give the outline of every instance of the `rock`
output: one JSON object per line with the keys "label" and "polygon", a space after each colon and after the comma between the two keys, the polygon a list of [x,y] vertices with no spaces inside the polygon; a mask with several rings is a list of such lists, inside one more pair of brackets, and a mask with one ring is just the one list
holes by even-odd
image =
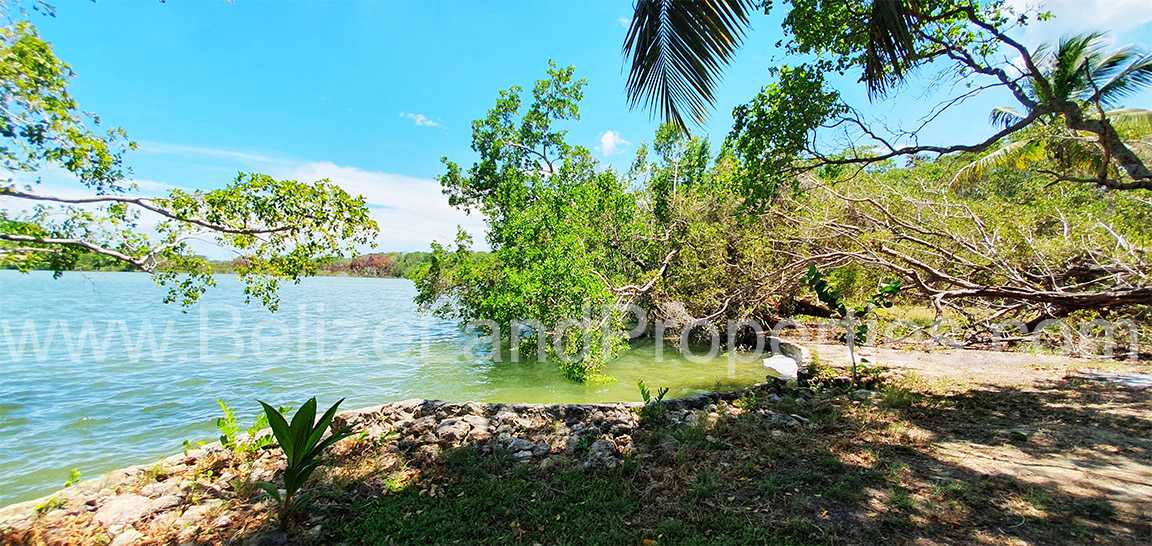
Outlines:
{"label": "rock", "polygon": [[[484,404],[472,401],[468,401],[463,406],[463,410],[467,415],[463,418],[474,417],[479,417],[483,419],[482,415],[486,409]],[[476,424],[469,422],[474,426]]]}
{"label": "rock", "polygon": [[804,347],[798,344],[782,340],[772,336],[769,340],[769,346],[772,351],[774,356],[781,356],[789,358],[796,362],[797,365],[801,367],[807,366],[812,360],[808,350]]}
{"label": "rock", "polygon": [[512,453],[512,457],[514,461],[521,462],[525,462],[529,460],[533,457],[532,451],[528,450],[523,450]]}
{"label": "rock", "polygon": [[232,521],[232,517],[228,514],[223,514],[218,517],[211,523],[212,527],[217,528],[224,528],[229,526]]}
{"label": "rock", "polygon": [[248,482],[265,482],[272,481],[275,475],[274,469],[262,466],[255,466],[250,473],[248,477]]}
{"label": "rock", "polygon": [[442,442],[453,445],[457,445],[467,437],[471,427],[467,422],[460,419],[450,418],[443,421],[436,427],[436,434]]}
{"label": "rock", "polygon": [[560,464],[560,459],[557,457],[547,457],[541,461],[540,465],[540,469],[545,471],[550,470],[556,467]]}
{"label": "rock", "polygon": [[398,411],[411,414],[414,413],[424,404],[425,400],[421,399],[407,399],[398,401],[391,404],[392,408]]}
{"label": "rock", "polygon": [[572,453],[576,451],[580,445],[582,438],[578,435],[573,435],[568,437],[565,441],[565,451],[568,453]]}
{"label": "rock", "polygon": [[441,453],[441,449],[439,445],[433,444],[425,444],[416,448],[412,456],[418,461],[425,464],[432,463],[440,457]]}
{"label": "rock", "polygon": [[167,481],[150,483],[142,487],[139,491],[140,494],[149,497],[159,497],[178,488],[178,484],[173,480],[169,480]]}
{"label": "rock", "polygon": [[869,401],[875,398],[878,394],[873,391],[865,389],[857,389],[851,395],[851,399],[859,401]]}
{"label": "rock", "polygon": [[515,437],[513,437],[508,440],[506,445],[509,450],[514,452],[527,451],[531,452],[535,446],[535,443],[526,439]]}
{"label": "rock", "polygon": [[493,419],[496,424],[498,432],[506,432],[510,433],[515,432],[529,428],[531,422],[526,418],[522,417],[517,413],[507,410],[502,410],[495,415]]}
{"label": "rock", "polygon": [[408,432],[414,436],[419,436],[427,432],[430,432],[436,428],[438,423],[434,416],[426,416],[412,421],[408,426]]}
{"label": "rock", "polygon": [[797,381],[799,372],[799,363],[793,358],[782,355],[774,355],[763,360],[763,365],[766,370],[768,377],[785,381]]}
{"label": "rock", "polygon": [[617,449],[614,443],[605,439],[601,439],[592,443],[589,447],[588,452],[583,463],[583,467],[587,469],[602,468],[614,468],[619,462],[617,455]]}
{"label": "rock", "polygon": [[761,416],[766,420],[768,428],[795,428],[801,426],[801,422],[791,416],[767,410],[761,410]]}
{"label": "rock", "polygon": [[209,514],[213,512],[223,505],[223,501],[216,499],[211,499],[189,507],[183,513],[177,521],[177,524],[181,527],[193,527],[203,523]]}
{"label": "rock", "polygon": [[1016,427],[1008,430],[1011,439],[1017,442],[1028,442],[1034,431],[1025,427]]}
{"label": "rock", "polygon": [[482,442],[489,440],[492,436],[490,430],[479,428],[473,428],[468,435],[468,441],[477,443]]}
{"label": "rock", "polygon": [[465,415],[459,418],[459,420],[465,422],[472,428],[473,434],[478,430],[482,430],[487,431],[490,425],[490,421],[488,418],[478,415],[471,414],[469,415]]}
{"label": "rock", "polygon": [[531,451],[534,456],[541,457],[549,454],[551,450],[551,446],[546,442],[538,442],[532,447]]}
{"label": "rock", "polygon": [[620,435],[615,438],[614,443],[619,453],[624,456],[628,456],[631,455],[634,449],[634,443],[632,437],[629,435]]}
{"label": "rock", "polygon": [[151,535],[158,535],[167,532],[176,526],[181,514],[178,510],[173,510],[156,515],[150,522],[148,532]]}
{"label": "rock", "polygon": [[773,439],[780,440],[786,438],[787,434],[781,430],[770,430],[770,435]]}
{"label": "rock", "polygon": [[153,500],[148,506],[150,514],[170,509],[180,505],[182,501],[182,497],[178,495],[166,495]]}
{"label": "rock", "polygon": [[289,539],[286,532],[279,530],[271,530],[255,534],[244,542],[245,545],[254,546],[281,546],[289,543]]}
{"label": "rock", "polygon": [[108,546],[130,546],[136,544],[143,539],[144,535],[132,527],[128,527],[116,536]]}
{"label": "rock", "polygon": [[125,494],[113,497],[102,504],[93,516],[96,521],[107,527],[126,524],[140,519],[149,514],[151,499],[140,495],[132,494]]}

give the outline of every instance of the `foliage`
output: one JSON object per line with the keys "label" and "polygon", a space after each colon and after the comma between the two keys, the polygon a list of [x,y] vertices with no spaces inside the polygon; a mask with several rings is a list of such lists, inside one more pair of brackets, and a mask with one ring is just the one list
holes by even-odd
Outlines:
{"label": "foliage", "polygon": [[838,92],[827,89],[823,74],[820,70],[804,65],[795,68],[783,67],[777,71],[778,81],[764,87],[751,102],[736,107],[733,111],[734,123],[729,136],[729,143],[745,164],[744,189],[755,203],[769,201],[783,188],[796,186],[794,170],[797,164],[806,160],[805,152],[810,149],[811,133],[831,118],[846,111]]}
{"label": "foliage", "polygon": [[1125,98],[1152,83],[1152,57],[1129,47],[1108,51],[1106,35],[1097,32],[1070,36],[1061,39],[1053,50],[1045,46],[1035,49],[1034,56],[1042,74],[1024,90],[1031,103],[1027,111],[1021,112],[1005,106],[995,108],[989,117],[993,125],[1006,128],[1025,121],[1030,116],[1038,116],[1038,122],[1016,133],[1000,145],[956,173],[952,183],[972,183],[993,169],[1003,167],[1036,168],[1038,173],[1086,179],[1096,176],[1119,178],[1121,173],[1106,150],[1101,148],[1090,131],[1072,129],[1058,113],[1041,108],[1042,104],[1054,102],[1079,104],[1085,112],[1107,121],[1117,131],[1117,136],[1136,152],[1148,151],[1143,139],[1152,133],[1152,111],[1135,108],[1115,108]]}
{"label": "foliage", "polygon": [[[272,445],[274,438],[269,435],[260,435],[259,433],[270,426],[266,414],[257,415],[249,427],[242,429],[233,409],[223,400],[216,400],[217,404],[224,415],[216,419],[214,423],[220,433],[219,440],[222,446],[238,455],[250,453]],[[281,415],[288,413],[289,408],[283,406],[277,409]]]}
{"label": "foliage", "polygon": [[357,256],[349,260],[335,260],[323,267],[323,273],[346,274],[356,276],[387,277],[398,278],[412,278],[418,270],[429,261],[429,252],[388,252],[369,254]]}
{"label": "foliage", "polygon": [[[487,241],[492,250],[485,254],[471,251],[472,238],[461,231],[453,249],[434,243],[427,266],[417,272],[418,303],[440,315],[483,326],[486,332],[498,327],[502,344],[515,350],[537,344],[559,363],[565,376],[578,382],[596,378],[603,362],[624,347],[617,298],[610,285],[636,270],[616,248],[636,245],[643,228],[635,196],[612,171],[599,171],[587,148],[570,146],[557,123],[578,118],[584,80],[575,79],[573,69],[551,65],[549,78],[536,83],[526,108],[518,86],[503,91],[485,118],[473,122],[473,148],[480,157],[467,171],[448,159],[440,182],[452,205],[484,213],[488,226]],[[536,321],[530,329],[513,328],[517,320]]]}
{"label": "foliage", "polygon": [[639,380],[637,385],[644,405],[639,410],[640,420],[647,424],[658,424],[662,422],[665,416],[667,409],[664,400],[669,391],[668,387],[661,387],[654,396],[643,380]]}
{"label": "foliage", "polygon": [[[191,240],[207,240],[244,258],[236,270],[244,283],[245,300],[256,300],[274,311],[278,304],[276,294],[279,282],[317,273],[318,266],[369,242],[377,229],[362,198],[351,196],[327,179],[310,183],[276,179],[259,173],[240,173],[229,185],[213,190],[172,189],[157,198],[125,195],[136,188],[125,181],[124,154],[134,147],[119,128],[98,132],[99,119],[83,113],[67,90],[71,72],[27,21],[0,28],[0,101],[5,104],[0,120],[0,165],[11,177],[0,182],[0,193],[7,203],[26,203],[22,209],[0,210],[0,267],[22,270],[49,269],[55,273],[94,266],[105,269],[109,260],[152,274],[157,283],[169,288],[165,301],[190,305],[213,283],[209,262],[191,251]],[[80,197],[65,197],[42,191],[39,174],[50,168],[60,168],[90,194]],[[140,224],[145,215],[160,220],[156,227],[145,230]]]}
{"label": "foliage", "polygon": [[31,23],[24,21],[0,29],[0,94],[5,104],[4,113],[0,118],[0,136],[6,143],[0,150],[0,166],[7,172],[34,172],[46,165],[57,165],[74,174],[97,192],[116,190],[124,176],[123,157],[124,147],[133,148],[133,144],[125,142],[125,132],[115,128],[102,132],[96,130],[100,119],[82,112],[67,88],[67,81],[72,75],[72,69],[56,57],[50,45],[40,37]]}
{"label": "foliage", "polygon": [[968,344],[988,339],[991,320],[1011,320],[1020,327],[1031,328],[1046,319],[1074,316],[1087,321],[1105,317],[1119,328],[1128,317],[1138,319],[1149,292],[1147,258],[1151,242],[1143,225],[1152,218],[1151,201],[1139,191],[1103,193],[1085,185],[1053,185],[1031,172],[1005,168],[992,170],[978,184],[950,187],[947,183],[966,162],[963,158],[945,159],[861,175],[832,187],[814,187],[781,203],[776,219],[793,227],[780,230],[781,247],[798,258],[842,269],[846,263],[865,270],[871,279],[897,274],[908,288],[899,295],[905,301],[935,308],[935,321],[951,320],[959,331],[938,341]]}
{"label": "foliage", "polygon": [[35,513],[39,515],[45,514],[52,511],[66,507],[67,503],[66,499],[55,495],[53,495],[38,503],[33,508]]}
{"label": "foliage", "polygon": [[867,324],[861,322],[869,313],[878,308],[885,308],[893,306],[893,299],[901,290],[901,282],[897,280],[885,284],[874,294],[870,296],[864,305],[850,308],[846,305],[843,294],[838,290],[831,288],[824,275],[812,263],[805,274],[804,281],[816,294],[819,301],[833,310],[842,321],[845,328],[845,339],[849,349],[853,384],[860,384],[855,353],[855,346],[866,342],[869,328]]}
{"label": "foliage", "polygon": [[[1008,138],[1041,124],[1059,125],[1065,135],[1083,139],[1074,146],[1095,152],[1101,167],[1087,175],[1060,169],[1049,173],[1058,181],[1086,183],[1114,189],[1152,189],[1152,170],[1137,151],[1141,144],[1125,140],[1106,112],[1120,100],[1152,85],[1152,55],[1128,48],[1105,52],[1101,33],[1089,33],[1065,38],[1055,47],[1027,48],[1011,35],[1033,21],[1046,21],[1051,14],[1016,7],[1001,0],[978,2],[971,0],[789,0],[790,9],[782,22],[785,38],[776,44],[790,54],[813,60],[796,75],[786,66],[774,68],[782,81],[736,111],[737,122],[731,137],[744,157],[755,158],[767,169],[752,169],[763,188],[752,190],[754,197],[773,196],[781,183],[824,169],[858,171],[883,166],[895,158],[914,158],[923,154],[979,153],[995,149]],[[712,87],[722,66],[728,62],[748,22],[744,2],[652,2],[638,2],[625,50],[633,52],[628,91],[633,100],[643,91],[650,97],[671,86],[676,93],[655,104],[665,119],[682,123],[680,109],[689,108],[699,115],[713,99]],[[871,100],[879,100],[901,86],[914,71],[932,68],[958,90],[930,109],[917,129],[890,128],[839,102],[837,90],[823,88],[825,74],[858,75]],[[979,143],[919,144],[920,132],[949,109],[958,108],[973,97],[994,89],[1007,90],[1026,112],[995,116],[996,131]],[[696,19],[724,21],[724,25],[692,24]],[[668,43],[676,44],[671,55],[661,50]],[[766,12],[774,2],[764,2]],[[1013,65],[1010,55],[1021,59]]]}
{"label": "foliage", "polygon": [[628,30],[624,46],[625,55],[632,55],[632,64],[628,79],[627,92],[630,104],[635,105],[641,102],[655,109],[679,131],[688,129],[683,113],[689,114],[698,124],[704,120],[708,105],[714,100],[712,90],[719,78],[722,65],[727,63],[742,40],[744,28],[748,25],[748,15],[755,10],[757,2],[749,0],[717,1],[678,1],[641,0],[635,3],[635,14]]}
{"label": "foliage", "polygon": [[279,504],[280,525],[287,527],[301,499],[299,493],[318,466],[322,463],[321,456],[327,448],[352,434],[350,430],[335,432],[324,438],[329,426],[343,399],[336,402],[316,421],[317,402],[314,396],[304,403],[289,422],[277,409],[261,401],[265,416],[271,427],[276,440],[285,455],[287,464],[283,474],[284,494],[274,484],[265,482],[256,484]]}
{"label": "foliage", "polygon": [[68,479],[64,482],[64,487],[67,488],[80,483],[81,479],[81,473],[79,469],[74,468],[69,471],[69,475]]}
{"label": "foliage", "polygon": [[[898,280],[889,282],[881,286],[877,292],[868,297],[867,301],[862,305],[849,308],[842,292],[831,287],[824,274],[818,270],[815,265],[810,265],[804,276],[805,283],[813,290],[820,302],[824,304],[834,311],[839,318],[852,321],[865,319],[871,312],[879,308],[888,308],[893,306],[893,301],[902,288],[902,283]],[[866,341],[868,333],[868,326],[862,323],[858,324],[850,322],[852,330],[851,336],[856,344],[861,344]]]}

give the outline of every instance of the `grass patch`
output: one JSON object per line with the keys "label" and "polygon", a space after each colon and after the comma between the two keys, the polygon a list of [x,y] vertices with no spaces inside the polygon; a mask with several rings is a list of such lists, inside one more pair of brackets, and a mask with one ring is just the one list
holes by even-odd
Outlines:
{"label": "grass patch", "polygon": [[[689,425],[652,425],[635,435],[636,454],[614,470],[588,471],[579,467],[580,450],[542,469],[537,463],[519,464],[503,451],[481,455],[470,448],[446,452],[442,464],[396,481],[387,480],[378,496],[359,505],[342,508],[341,524],[325,541],[352,544],[767,544],[800,545],[890,543],[1080,544],[1103,538],[1122,545],[1132,534],[1123,527],[1112,503],[1068,495],[1057,488],[1031,485],[1008,477],[979,474],[941,459],[930,438],[952,430],[939,427],[942,411],[953,411],[965,427],[980,426],[980,437],[994,437],[987,428],[1005,425],[997,418],[1002,398],[959,398],[920,388],[922,382],[911,380],[882,386],[880,404],[855,404],[843,397],[785,395],[779,402],[751,396],[740,397],[715,423],[702,418]],[[802,416],[804,425],[782,428],[758,410]]]}

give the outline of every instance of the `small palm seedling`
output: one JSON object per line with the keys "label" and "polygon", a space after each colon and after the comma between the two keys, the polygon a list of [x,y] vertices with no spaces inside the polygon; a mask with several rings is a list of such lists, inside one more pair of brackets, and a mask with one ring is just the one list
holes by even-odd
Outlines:
{"label": "small palm seedling", "polygon": [[815,265],[810,265],[804,277],[804,281],[816,294],[819,300],[831,309],[840,319],[846,330],[844,340],[848,347],[851,363],[852,382],[855,387],[859,384],[855,347],[867,340],[869,329],[868,325],[859,321],[878,308],[890,308],[902,287],[901,281],[897,280],[885,284],[862,305],[855,307],[848,307],[846,299],[840,290],[834,289],[827,280],[825,274],[819,271]]}
{"label": "small palm seedling", "polygon": [[642,399],[644,403],[640,410],[640,421],[652,424],[658,424],[663,419],[666,409],[663,399],[669,392],[669,387],[661,387],[655,397],[642,379],[637,384]]}
{"label": "small palm seedling", "polygon": [[260,401],[277,442],[286,456],[287,465],[283,475],[284,489],[283,493],[272,483],[262,482],[256,484],[279,504],[279,520],[282,527],[286,527],[296,506],[300,499],[298,494],[320,463],[320,456],[331,445],[350,435],[351,431],[335,432],[326,438],[323,437],[343,399],[339,400],[328,409],[319,420],[315,420],[317,404],[315,396],[303,404],[289,422],[277,409]]}

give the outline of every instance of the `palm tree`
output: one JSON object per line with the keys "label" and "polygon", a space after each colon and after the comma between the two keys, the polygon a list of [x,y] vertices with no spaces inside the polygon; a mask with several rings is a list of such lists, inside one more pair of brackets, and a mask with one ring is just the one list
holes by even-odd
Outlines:
{"label": "palm tree", "polygon": [[[1022,113],[1009,107],[996,107],[989,118],[994,125],[1008,127],[1025,119],[1028,115],[1039,113],[1038,125],[1018,133],[1010,141],[958,171],[951,182],[955,185],[976,182],[990,170],[1010,166],[1022,169],[1049,160],[1067,170],[1109,176],[1117,174],[1096,134],[1069,128],[1067,122],[1061,118],[1064,104],[1075,104],[1077,111],[1090,112],[1107,120],[1124,140],[1152,135],[1152,110],[1130,108],[1106,109],[1117,105],[1121,99],[1152,84],[1152,54],[1143,54],[1130,47],[1107,52],[1103,33],[1090,33],[1063,38],[1054,49],[1039,47],[1034,56],[1041,69],[1044,82],[1030,81],[1028,88],[1033,110]],[[1140,148],[1141,142],[1132,142]]]}
{"label": "palm tree", "polygon": [[[702,122],[714,100],[714,88],[724,68],[740,45],[749,26],[749,14],[764,2],[751,0],[636,0],[634,15],[625,39],[624,54],[632,58],[627,85],[627,95],[631,107],[640,104],[658,111],[665,120],[686,128],[685,113],[697,122]],[[866,17],[867,46],[864,55],[864,80],[871,95],[881,94],[898,81],[913,63],[915,14],[919,12],[921,0],[869,0]]]}

